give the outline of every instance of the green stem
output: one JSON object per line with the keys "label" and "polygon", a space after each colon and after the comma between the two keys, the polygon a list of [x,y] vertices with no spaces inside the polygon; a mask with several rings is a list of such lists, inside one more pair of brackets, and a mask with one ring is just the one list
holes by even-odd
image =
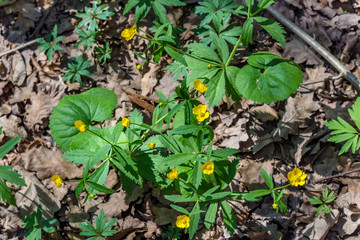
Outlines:
{"label": "green stem", "polygon": [[277,188],[274,188],[273,191],[279,190],[287,187],[291,185],[292,184],[288,184]]}
{"label": "green stem", "polygon": [[251,17],[251,13],[253,0],[250,0],[248,10],[248,17]]}
{"label": "green stem", "polygon": [[241,43],[242,41],[242,36],[240,36],[230,55],[226,63],[225,64],[225,68],[228,67],[233,57],[234,56],[237,49]]}
{"label": "green stem", "polygon": [[95,135],[99,137],[106,142],[112,146],[115,145],[113,143],[109,142],[109,141],[98,134],[91,130],[87,129],[87,131],[88,131]]}
{"label": "green stem", "polygon": [[199,196],[195,188],[194,188],[183,180],[179,178],[177,179],[180,181],[188,187],[193,190],[197,197],[198,199],[199,197]]}

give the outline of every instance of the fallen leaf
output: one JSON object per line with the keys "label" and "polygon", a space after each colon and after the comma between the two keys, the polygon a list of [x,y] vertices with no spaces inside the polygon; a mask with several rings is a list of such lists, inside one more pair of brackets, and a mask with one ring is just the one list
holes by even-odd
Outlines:
{"label": "fallen leaf", "polygon": [[303,41],[296,37],[295,37],[289,42],[287,42],[284,51],[283,56],[289,59],[293,59],[295,63],[299,64],[304,62],[308,65],[321,65],[323,61],[311,50],[309,49]]}
{"label": "fallen leaf", "polygon": [[18,52],[12,56],[12,63],[11,67],[12,67],[11,81],[14,85],[19,86],[23,85],[24,82],[26,77],[26,66],[22,57],[20,53]]}
{"label": "fallen leaf", "polygon": [[268,105],[266,104],[263,105],[254,107],[249,111],[256,115],[254,116],[262,122],[266,122],[269,121],[278,120],[279,118],[279,117],[276,111]]}
{"label": "fallen leaf", "polygon": [[96,212],[99,213],[101,209],[103,209],[106,216],[110,218],[115,217],[119,217],[124,212],[128,210],[129,206],[129,205],[126,200],[127,195],[125,191],[121,191],[110,195],[110,198],[108,202],[101,204],[98,205],[98,209],[100,209]]}

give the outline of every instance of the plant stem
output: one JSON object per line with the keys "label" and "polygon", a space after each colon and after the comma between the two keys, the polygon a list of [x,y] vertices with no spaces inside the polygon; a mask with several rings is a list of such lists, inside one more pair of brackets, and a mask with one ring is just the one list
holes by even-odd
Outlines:
{"label": "plant stem", "polygon": [[95,135],[99,137],[106,142],[112,146],[115,145],[113,143],[109,142],[109,141],[98,134],[91,130],[87,129],[87,131],[88,131]]}
{"label": "plant stem", "polygon": [[240,36],[230,55],[226,63],[225,64],[225,68],[228,67],[233,57],[234,56],[237,49],[241,43],[242,41],[242,36]]}
{"label": "plant stem", "polygon": [[274,188],[273,191],[279,190],[287,187],[291,185],[292,184],[288,184],[277,188]]}

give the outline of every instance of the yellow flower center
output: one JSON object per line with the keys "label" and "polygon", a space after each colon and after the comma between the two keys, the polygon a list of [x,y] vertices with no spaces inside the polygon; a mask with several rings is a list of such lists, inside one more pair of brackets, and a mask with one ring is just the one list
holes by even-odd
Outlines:
{"label": "yellow flower center", "polygon": [[275,203],[271,206],[276,210],[278,209],[278,205]]}

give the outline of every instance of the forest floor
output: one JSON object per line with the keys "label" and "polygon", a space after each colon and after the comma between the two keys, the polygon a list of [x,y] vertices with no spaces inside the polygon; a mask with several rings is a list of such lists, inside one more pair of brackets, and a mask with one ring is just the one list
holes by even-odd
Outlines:
{"label": "forest floor", "polygon": [[[159,190],[146,183],[143,189],[136,188],[130,197],[120,187],[115,171],[111,171],[104,186],[118,190],[110,196],[98,194],[92,201],[83,203],[75,198],[74,188],[77,184],[67,183],[57,189],[50,179],[53,174],[60,174],[65,179],[81,178],[82,170],[61,157],[62,152],[54,143],[48,126],[50,114],[61,98],[70,94],[79,93],[94,87],[102,87],[114,91],[118,97],[118,103],[112,123],[121,117],[126,117],[135,108],[151,119],[151,108],[139,102],[146,97],[157,99],[155,92],[159,91],[169,96],[180,83],[164,70],[170,58],[165,55],[157,65],[148,64],[140,72],[135,66],[142,63],[132,51],[145,52],[147,41],[139,38],[126,43],[120,36],[121,31],[134,23],[134,13],[126,17],[122,15],[124,4],[121,0],[109,0],[110,10],[117,13],[101,27],[104,34],[101,42],[109,41],[112,48],[112,57],[105,65],[92,61],[90,68],[91,74],[82,84],[63,82],[62,77],[67,65],[72,59],[82,55],[87,59],[94,59],[91,50],[73,46],[78,37],[74,29],[79,20],[74,14],[82,11],[89,1],[59,0],[19,0],[9,5],[0,6],[0,54],[39,37],[44,37],[53,30],[54,25],[58,24],[58,34],[66,36],[60,43],[64,50],[56,52],[51,62],[39,50],[36,44],[0,57],[0,124],[3,128],[0,145],[20,134],[24,135],[16,148],[0,160],[0,165],[12,165],[22,175],[27,183],[26,187],[12,186],[19,209],[0,202],[0,239],[23,239],[25,232],[21,227],[23,218],[35,210],[40,202],[44,205],[44,218],[57,218],[61,231],[45,239],[82,239],[79,235],[79,223],[92,218],[102,209],[109,218],[118,218],[114,229],[119,232],[111,239],[163,239],[162,234],[176,217],[176,212],[169,207],[169,202],[159,195]],[[322,183],[313,184],[314,180],[360,167],[359,156],[348,153],[338,156],[341,144],[328,143],[329,131],[324,122],[340,117],[351,123],[348,110],[356,100],[357,93],[346,79],[324,80],[339,73],[295,35],[287,30],[287,43],[285,49],[264,31],[256,26],[253,45],[246,49],[240,49],[237,55],[239,62],[244,62],[253,51],[268,51],[296,62],[303,70],[303,85],[289,99],[267,105],[260,104],[244,99],[239,103],[223,102],[217,107],[210,109],[211,119],[210,125],[214,128],[215,136],[214,146],[240,149],[240,168],[230,188],[240,191],[259,189],[265,185],[259,174],[261,168],[272,174],[276,184],[287,183],[286,173],[297,166],[308,174],[307,184],[299,188],[291,187],[287,192],[287,203],[289,210],[287,214],[276,213],[272,206],[272,200],[269,196],[259,202],[249,203],[238,201],[231,202],[238,220],[238,228],[233,239],[360,239],[360,173],[356,172],[345,177],[332,179]],[[360,45],[359,40],[360,0],[279,0],[274,7],[320,43],[345,64],[354,75],[360,78]],[[169,17],[174,23],[187,29],[181,36],[181,42],[194,42],[194,34],[191,30],[196,28],[201,19],[191,11],[198,1],[188,1],[187,8],[168,8]],[[315,217],[315,207],[307,200],[314,195],[319,196],[326,187],[335,193],[336,199],[331,205],[331,214],[326,218],[322,215]],[[209,232],[203,226],[196,234],[196,239],[230,239],[220,219]],[[150,15],[139,24],[145,30],[149,31],[154,16]],[[42,23],[43,16],[47,11],[51,12]],[[244,18],[233,19],[242,22]],[[157,103],[149,101],[150,106]]]}

